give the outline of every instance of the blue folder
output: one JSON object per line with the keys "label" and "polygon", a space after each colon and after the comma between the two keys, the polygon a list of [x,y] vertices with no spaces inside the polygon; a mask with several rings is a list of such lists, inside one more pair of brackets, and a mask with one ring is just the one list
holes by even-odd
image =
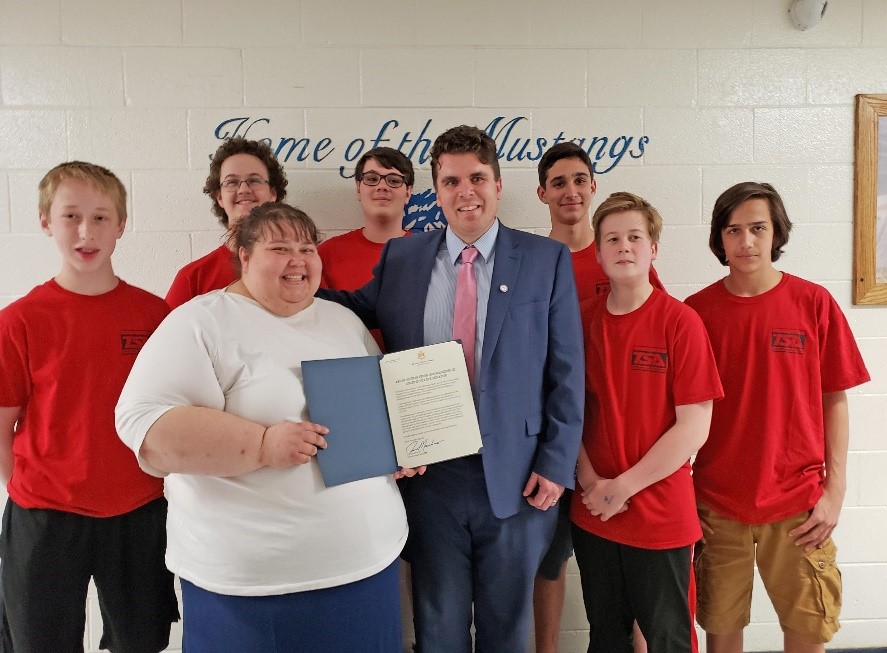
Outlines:
{"label": "blue folder", "polygon": [[319,451],[316,456],[325,485],[329,487],[355,481],[394,473],[398,469],[379,364],[380,355],[348,358],[302,361],[302,374],[310,421],[329,427],[330,431],[326,438],[329,447]]}

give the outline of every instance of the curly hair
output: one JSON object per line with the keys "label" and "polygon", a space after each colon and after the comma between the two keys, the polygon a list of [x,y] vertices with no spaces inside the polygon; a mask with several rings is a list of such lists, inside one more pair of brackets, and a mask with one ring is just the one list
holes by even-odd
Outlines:
{"label": "curly hair", "polygon": [[276,193],[276,201],[282,201],[286,196],[286,187],[288,183],[282,166],[268,145],[260,141],[249,140],[242,137],[234,137],[227,140],[216,150],[211,161],[209,173],[202,191],[211,198],[213,203],[212,210],[224,227],[228,227],[228,216],[216,198],[221,188],[221,167],[226,159],[236,154],[249,154],[260,160],[268,171],[268,179],[270,188]]}

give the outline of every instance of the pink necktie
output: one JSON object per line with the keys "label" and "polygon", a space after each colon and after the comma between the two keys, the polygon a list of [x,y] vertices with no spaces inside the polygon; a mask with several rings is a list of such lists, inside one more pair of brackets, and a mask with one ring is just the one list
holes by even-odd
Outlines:
{"label": "pink necktie", "polygon": [[472,245],[463,249],[460,255],[462,263],[457,276],[454,311],[453,332],[453,338],[461,340],[462,345],[465,356],[469,379],[474,383],[477,298],[477,290],[476,279],[473,267],[473,263],[478,254],[478,250]]}

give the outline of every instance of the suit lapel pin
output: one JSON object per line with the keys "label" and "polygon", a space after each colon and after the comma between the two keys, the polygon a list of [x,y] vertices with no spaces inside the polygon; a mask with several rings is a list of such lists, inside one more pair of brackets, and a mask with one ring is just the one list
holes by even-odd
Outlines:
{"label": "suit lapel pin", "polygon": [[503,284],[499,286],[499,288],[500,292],[505,293],[509,290],[507,285]]}

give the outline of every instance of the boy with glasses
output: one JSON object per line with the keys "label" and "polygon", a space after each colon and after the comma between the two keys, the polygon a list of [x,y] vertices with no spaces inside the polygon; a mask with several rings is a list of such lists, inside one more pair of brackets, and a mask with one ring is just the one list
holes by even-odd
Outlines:
{"label": "boy with glasses", "polygon": [[[366,152],[358,161],[355,167],[356,192],[364,215],[364,227],[327,239],[319,245],[318,250],[323,266],[321,287],[336,290],[353,291],[361,287],[371,279],[373,268],[378,261],[385,245],[391,239],[407,235],[402,226],[405,208],[410,198],[415,177],[411,161],[400,151],[386,147],[377,147]],[[385,351],[381,334],[378,329],[370,329],[381,350]]]}
{"label": "boy with glasses", "polygon": [[[256,206],[269,202],[283,201],[286,196],[287,179],[281,165],[266,143],[235,137],[224,142],[217,150],[212,159],[203,192],[213,200],[213,212],[218,218],[222,226],[229,230]],[[199,295],[228,286],[237,279],[233,261],[234,254],[226,241],[210,253],[186,265],[178,272],[167,293],[166,300],[170,307],[174,308]]]}
{"label": "boy with glasses", "polygon": [[353,291],[367,283],[372,277],[372,269],[378,261],[385,244],[391,239],[404,236],[403,223],[404,211],[411,195],[415,177],[412,163],[402,152],[388,147],[379,147],[367,151],[358,161],[355,168],[356,193],[363,212],[363,227],[326,240],[318,247],[323,265],[322,286],[330,289]]}

